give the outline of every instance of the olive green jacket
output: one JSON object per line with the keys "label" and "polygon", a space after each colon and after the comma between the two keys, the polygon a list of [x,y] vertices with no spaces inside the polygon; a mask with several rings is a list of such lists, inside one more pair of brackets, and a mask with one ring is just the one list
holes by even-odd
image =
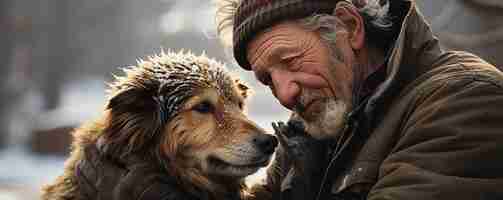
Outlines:
{"label": "olive green jacket", "polygon": [[[414,0],[392,0],[391,11],[400,17],[396,19],[401,26],[385,68],[385,80],[369,97],[350,114],[348,123],[341,140],[342,146],[338,146],[331,155],[329,166],[320,166],[325,172],[318,199],[425,200],[503,199],[503,73],[477,56],[464,52],[443,51],[427,23],[417,9]],[[284,191],[289,187],[283,182],[280,190]]]}

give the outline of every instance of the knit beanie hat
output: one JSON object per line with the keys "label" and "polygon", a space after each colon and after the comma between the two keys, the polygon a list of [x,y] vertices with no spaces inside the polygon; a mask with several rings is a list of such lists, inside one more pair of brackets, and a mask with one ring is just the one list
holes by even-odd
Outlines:
{"label": "knit beanie hat", "polygon": [[247,51],[246,53],[247,44],[253,37],[265,29],[274,25],[274,24],[287,19],[297,19],[309,16],[316,13],[317,14],[326,13],[331,14],[337,3],[342,0],[242,0],[238,7],[234,17],[233,36],[233,46],[234,56],[239,65],[246,70],[251,70],[251,66],[247,59]]}

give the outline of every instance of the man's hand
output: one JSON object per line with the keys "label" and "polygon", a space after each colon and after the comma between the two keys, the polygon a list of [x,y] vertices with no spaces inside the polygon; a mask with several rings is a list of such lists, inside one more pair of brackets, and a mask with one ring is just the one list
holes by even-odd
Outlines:
{"label": "man's hand", "polygon": [[272,123],[272,126],[279,141],[281,150],[286,154],[287,159],[291,161],[294,168],[298,170],[299,173],[307,175],[311,174],[313,171],[321,171],[318,168],[322,167],[326,156],[328,150],[325,142],[317,140],[306,133],[304,125],[301,121],[295,120],[291,120],[286,124],[282,122]]}
{"label": "man's hand", "polygon": [[325,168],[328,148],[324,141],[317,140],[306,133],[303,123],[297,120],[291,120],[286,124],[282,122],[272,123],[276,135],[280,144],[277,154],[282,154],[278,156],[284,156],[292,165],[292,167],[283,181],[282,186],[281,199],[287,199],[291,200],[302,199],[314,199],[319,189],[319,185]]}

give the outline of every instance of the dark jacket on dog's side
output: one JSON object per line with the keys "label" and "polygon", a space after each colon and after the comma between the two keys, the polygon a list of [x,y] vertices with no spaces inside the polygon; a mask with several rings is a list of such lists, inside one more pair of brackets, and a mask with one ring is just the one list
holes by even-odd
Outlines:
{"label": "dark jacket on dog's side", "polygon": [[166,173],[161,173],[159,168],[148,164],[138,159],[131,159],[125,163],[104,155],[95,145],[91,145],[85,148],[85,156],[77,165],[75,172],[79,187],[79,194],[86,199],[107,200],[105,199],[137,200],[146,199],[197,199],[181,191],[176,185],[176,180],[172,177],[167,176]]}
{"label": "dark jacket on dog's side", "polygon": [[[118,199],[123,200],[173,200],[177,199],[190,200],[198,200],[209,199],[202,191],[197,196],[194,191],[190,192],[184,191],[177,183],[174,177],[168,176],[166,172],[162,172],[160,167],[149,162],[140,159],[140,157],[135,158],[131,158],[126,161],[116,159],[104,154],[99,145],[90,145],[85,148],[85,157],[77,164],[75,173],[78,183],[80,196],[85,199],[106,200]],[[237,199],[240,197],[230,197],[227,199]]]}

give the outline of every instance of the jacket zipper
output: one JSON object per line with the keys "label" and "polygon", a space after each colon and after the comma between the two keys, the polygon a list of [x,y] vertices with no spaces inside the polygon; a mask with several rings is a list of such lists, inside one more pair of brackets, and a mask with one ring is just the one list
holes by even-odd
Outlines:
{"label": "jacket zipper", "polygon": [[[344,140],[344,136],[348,131],[352,132],[352,128],[351,124],[353,123],[351,119],[352,117],[348,117],[348,120],[345,126],[343,131],[343,135],[341,135],[341,137],[337,142],[334,152],[334,156],[332,157],[325,170],[325,172],[321,182],[319,191],[318,192],[315,200],[319,200],[325,184],[327,180],[327,177],[333,164],[340,156],[342,152],[348,145],[352,138],[354,134],[350,133],[349,137],[343,142],[342,147],[341,145],[341,141]],[[351,114],[347,115],[351,116]]]}

